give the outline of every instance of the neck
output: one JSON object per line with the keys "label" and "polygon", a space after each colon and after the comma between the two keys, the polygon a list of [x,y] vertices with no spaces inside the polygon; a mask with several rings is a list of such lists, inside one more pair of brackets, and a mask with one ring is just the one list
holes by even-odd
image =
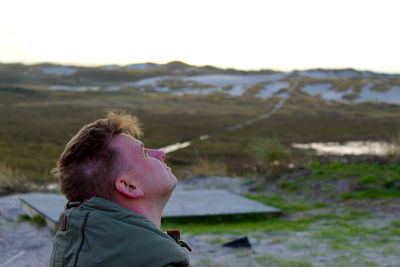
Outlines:
{"label": "neck", "polygon": [[160,207],[160,206],[153,203],[144,202],[144,201],[140,199],[136,199],[133,201],[116,201],[118,204],[134,212],[142,215],[148,218],[156,227],[160,229],[161,225],[161,221],[162,211],[164,207],[164,206]]}
{"label": "neck", "polygon": [[133,207],[129,210],[131,210],[146,217],[151,221],[152,221],[155,226],[160,229],[161,227],[161,221],[162,213],[162,209],[149,209],[141,207]]}

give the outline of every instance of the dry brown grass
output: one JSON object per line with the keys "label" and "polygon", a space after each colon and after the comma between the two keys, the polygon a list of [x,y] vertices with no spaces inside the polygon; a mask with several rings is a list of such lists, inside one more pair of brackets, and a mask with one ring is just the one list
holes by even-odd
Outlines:
{"label": "dry brown grass", "polygon": [[8,194],[12,193],[21,192],[25,192],[29,191],[30,187],[27,178],[17,170],[13,169],[10,168],[3,163],[0,163],[0,195]]}
{"label": "dry brown grass", "polygon": [[226,163],[222,161],[211,161],[207,159],[201,158],[203,159],[196,160],[194,164],[190,166],[189,171],[192,176],[227,176],[228,174],[228,167]]}

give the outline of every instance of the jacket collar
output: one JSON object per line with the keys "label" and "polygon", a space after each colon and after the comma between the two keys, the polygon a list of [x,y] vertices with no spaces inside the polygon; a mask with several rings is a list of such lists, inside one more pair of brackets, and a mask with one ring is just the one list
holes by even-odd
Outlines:
{"label": "jacket collar", "polygon": [[156,229],[162,233],[162,231],[155,226],[151,220],[144,216],[138,213],[132,211],[122,206],[115,202],[101,198],[93,197],[83,203],[82,209],[94,212],[97,212],[104,215],[126,223],[138,225],[152,230]]}

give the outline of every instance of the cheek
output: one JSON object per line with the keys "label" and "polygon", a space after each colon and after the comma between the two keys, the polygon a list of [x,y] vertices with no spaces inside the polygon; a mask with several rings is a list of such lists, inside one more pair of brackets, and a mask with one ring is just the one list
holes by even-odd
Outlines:
{"label": "cheek", "polygon": [[153,165],[151,161],[148,159],[138,159],[134,161],[135,166],[136,164],[137,169],[141,171],[142,172],[146,172],[151,170]]}
{"label": "cheek", "polygon": [[143,164],[142,163],[141,169],[146,173],[150,174],[154,173],[158,173],[163,169],[161,165],[154,163],[156,162],[147,162]]}

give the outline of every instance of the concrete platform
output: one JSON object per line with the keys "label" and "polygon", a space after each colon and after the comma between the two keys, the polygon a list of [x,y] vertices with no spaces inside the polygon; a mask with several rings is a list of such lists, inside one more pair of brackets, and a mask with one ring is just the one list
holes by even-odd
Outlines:
{"label": "concrete platform", "polygon": [[[163,213],[163,217],[189,217],[208,216],[229,215],[250,214],[254,213],[269,214],[272,216],[281,214],[281,210],[231,193],[224,190],[211,190],[206,189],[202,190],[175,190]],[[24,212],[31,216],[39,215],[45,218],[47,225],[53,229],[57,228],[59,214],[64,210],[66,201],[63,195],[50,193],[29,193],[20,197],[22,208]]]}

